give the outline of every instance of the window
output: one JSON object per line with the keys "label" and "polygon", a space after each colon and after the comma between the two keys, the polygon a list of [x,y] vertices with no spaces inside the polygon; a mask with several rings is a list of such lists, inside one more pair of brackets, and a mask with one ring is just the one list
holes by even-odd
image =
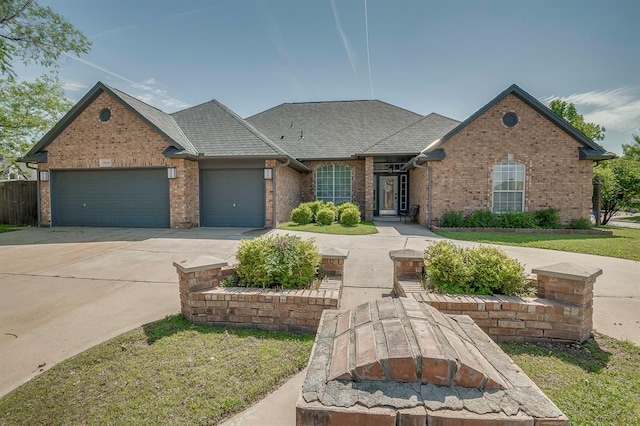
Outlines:
{"label": "window", "polygon": [[492,178],[493,198],[493,207],[492,209],[494,213],[499,213],[511,211],[524,211],[525,173],[525,165],[515,162],[502,162],[494,165]]}
{"label": "window", "polygon": [[348,167],[336,165],[331,165],[317,169],[316,190],[316,199],[328,202],[332,202],[337,205],[343,202],[351,201],[351,171]]}

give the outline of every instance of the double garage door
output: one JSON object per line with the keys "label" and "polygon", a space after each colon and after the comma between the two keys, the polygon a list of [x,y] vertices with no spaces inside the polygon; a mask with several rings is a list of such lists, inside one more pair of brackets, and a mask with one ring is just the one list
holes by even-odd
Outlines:
{"label": "double garage door", "polygon": [[213,170],[202,170],[200,176],[200,193],[201,201],[200,218],[201,226],[210,227],[263,227],[265,223],[265,187],[262,169],[245,169],[225,170],[217,169]]}
{"label": "double garage door", "polygon": [[169,187],[166,168],[157,169],[128,169],[52,171],[50,183],[51,187],[51,203],[52,225],[57,226],[137,227],[150,227],[165,228],[170,226]]}

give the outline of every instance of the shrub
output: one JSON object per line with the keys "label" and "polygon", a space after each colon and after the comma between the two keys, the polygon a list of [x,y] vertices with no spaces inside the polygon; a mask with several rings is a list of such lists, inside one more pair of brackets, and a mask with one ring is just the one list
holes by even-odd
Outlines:
{"label": "shrub", "polygon": [[481,294],[490,295],[494,294],[517,295],[524,295],[529,293],[523,267],[520,263],[506,255],[503,251],[495,247],[485,246],[463,249],[448,241],[440,241],[428,247],[425,251],[425,276],[429,289],[442,293],[465,294]]}
{"label": "shrub", "polygon": [[465,226],[462,214],[462,212],[451,211],[443,213],[440,223],[440,227],[463,227]]}
{"label": "shrub", "polygon": [[575,219],[571,220],[569,227],[572,229],[591,229],[593,226],[590,220],[587,218],[581,217],[583,218]]}
{"label": "shrub", "polygon": [[361,218],[361,214],[358,208],[354,207],[350,207],[345,209],[344,208],[340,216],[340,223],[346,226],[355,226],[360,223]]}
{"label": "shrub", "polygon": [[301,288],[311,282],[315,277],[322,258],[312,240],[303,240],[298,236],[286,235],[266,236],[240,242],[236,256],[239,262],[235,269],[240,281],[239,285],[250,286],[271,287],[279,285],[285,288]]}
{"label": "shrub", "polygon": [[559,211],[554,208],[548,208],[546,209],[538,210],[533,213],[537,226],[544,229],[557,229],[562,227],[560,220]]}
{"label": "shrub", "polygon": [[335,220],[335,218],[336,214],[334,210],[329,207],[323,207],[318,213],[316,219],[316,223],[323,225],[331,225]]}
{"label": "shrub", "polygon": [[480,227],[487,228],[500,227],[500,219],[498,215],[489,210],[475,210],[470,216],[465,219],[465,226],[470,227]]}
{"label": "shrub", "polygon": [[504,212],[500,216],[501,227],[506,228],[536,228],[537,226],[535,218],[533,214],[529,212]]}
{"label": "shrub", "polygon": [[316,222],[317,220],[317,215],[320,210],[324,205],[324,201],[320,200],[317,200],[312,202],[304,203],[302,204],[308,205],[312,212],[312,222]]}
{"label": "shrub", "polygon": [[306,204],[300,204],[299,206],[293,209],[291,213],[291,217],[292,221],[300,225],[304,225],[312,222],[313,216],[311,208]]}
{"label": "shrub", "polygon": [[339,219],[340,219],[344,210],[348,209],[349,208],[354,208],[360,211],[359,206],[359,204],[355,202],[343,202],[336,207],[338,220]]}

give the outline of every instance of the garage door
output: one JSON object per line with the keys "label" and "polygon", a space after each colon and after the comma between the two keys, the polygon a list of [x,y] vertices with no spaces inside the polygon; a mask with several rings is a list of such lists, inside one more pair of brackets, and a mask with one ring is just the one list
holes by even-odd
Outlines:
{"label": "garage door", "polygon": [[169,186],[166,169],[121,169],[78,171],[52,171],[51,178],[52,226],[145,227],[169,227],[170,222],[169,211]]}
{"label": "garage door", "polygon": [[201,209],[200,213],[202,226],[265,227],[265,188],[263,174],[263,169],[257,170],[201,170]]}

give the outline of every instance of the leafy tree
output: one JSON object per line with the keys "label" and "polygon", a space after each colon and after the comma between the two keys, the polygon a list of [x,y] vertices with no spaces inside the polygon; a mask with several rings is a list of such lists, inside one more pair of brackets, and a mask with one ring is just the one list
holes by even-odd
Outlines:
{"label": "leafy tree", "polygon": [[582,114],[578,113],[574,103],[568,103],[565,101],[556,99],[551,101],[549,106],[551,110],[570,124],[576,129],[592,140],[595,141],[602,141],[605,137],[604,132],[607,130],[602,126],[592,123],[585,122]]}
{"label": "leafy tree", "polygon": [[601,182],[602,204],[602,217],[601,224],[606,225],[613,215],[622,209],[636,207],[640,202],[640,161],[628,158],[622,157],[602,162],[594,167],[594,180],[600,178]]}
{"label": "leafy tree", "polygon": [[51,75],[44,75],[32,82],[19,82],[9,79],[0,79],[0,154],[6,155],[10,160],[25,154],[32,145],[34,141],[53,126],[63,114],[69,110],[72,104],[66,97],[61,83]]}
{"label": "leafy tree", "polygon": [[57,62],[60,56],[65,53],[84,54],[88,52],[91,44],[83,34],[61,16],[56,13],[49,7],[43,7],[33,0],[1,0],[0,5],[0,73],[15,78],[12,62],[13,58],[19,58],[24,64],[35,63],[47,68],[54,68],[58,66]]}
{"label": "leafy tree", "polygon": [[17,157],[24,154],[41,134],[47,130],[70,108],[71,104],[65,96],[62,85],[55,75],[43,75],[33,82],[19,81],[13,67],[15,60],[20,60],[24,65],[35,64],[50,69],[55,69],[59,66],[58,60],[62,54],[80,55],[88,52],[91,44],[85,36],[71,24],[49,7],[40,6],[35,0],[0,0],[0,156],[14,162]]}
{"label": "leafy tree", "polygon": [[628,158],[636,159],[636,160],[640,161],[640,135],[633,135],[634,142],[627,144],[622,144],[623,152],[624,156]]}

